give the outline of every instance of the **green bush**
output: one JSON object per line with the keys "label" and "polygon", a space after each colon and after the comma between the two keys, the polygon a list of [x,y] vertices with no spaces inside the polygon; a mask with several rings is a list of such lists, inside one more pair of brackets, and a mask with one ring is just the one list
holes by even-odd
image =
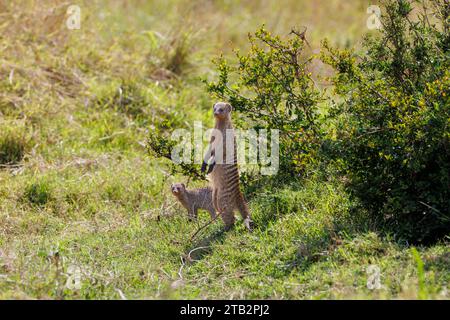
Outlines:
{"label": "green bush", "polygon": [[[321,59],[337,71],[333,79],[336,93],[343,101],[334,105],[330,114],[336,124],[336,130],[325,145],[327,153],[339,161],[352,191],[370,211],[377,222],[389,227],[401,238],[417,242],[427,242],[448,234],[450,230],[449,200],[450,196],[450,159],[449,130],[450,102],[449,15],[450,9],[446,1],[417,1],[417,15],[413,17],[411,1],[405,0],[386,1],[382,21],[383,28],[379,34],[367,38],[365,42],[366,55],[360,56],[350,50],[334,50],[325,41]],[[434,14],[428,13],[426,5],[433,5],[430,11]]]}
{"label": "green bush", "polygon": [[245,56],[236,51],[238,65],[230,66],[222,57],[215,62],[219,72],[219,80],[215,82],[207,82],[208,90],[216,98],[230,102],[234,109],[239,112],[239,116],[235,116],[233,120],[241,127],[256,129],[278,129],[280,138],[280,173],[290,175],[303,172],[308,165],[314,161],[317,147],[321,135],[320,128],[320,119],[318,115],[318,104],[321,99],[321,92],[317,90],[308,70],[309,64],[312,58],[304,55],[303,51],[306,42],[305,33],[292,30],[288,39],[283,39],[278,36],[273,36],[263,27],[253,35],[248,35],[251,46],[250,50]]}
{"label": "green bush", "polygon": [[[236,114],[233,118],[236,127],[243,129],[279,129],[280,162],[279,176],[304,173],[307,166],[316,160],[315,155],[321,135],[320,121],[318,110],[318,102],[322,100],[320,91],[316,89],[308,69],[312,57],[307,57],[302,53],[306,42],[303,33],[293,30],[288,39],[282,39],[278,36],[273,36],[263,27],[253,35],[249,35],[251,49],[245,56],[235,52],[239,62],[236,66],[230,66],[222,57],[215,61],[219,73],[218,82],[206,82],[208,91],[217,100],[223,100],[231,103]],[[174,142],[168,138],[166,128],[174,128],[174,119],[168,118],[155,125],[149,137],[148,144],[149,151],[153,156],[170,159]],[[183,163],[177,166],[172,165],[172,173],[181,173],[195,179],[202,179],[206,177],[200,173],[198,165]],[[241,180],[244,186],[257,183],[260,178],[253,172],[241,175]]]}
{"label": "green bush", "polygon": [[[165,121],[162,121],[161,125],[154,128],[149,135],[146,146],[148,151],[150,155],[154,157],[172,161],[172,151],[176,144],[176,141],[171,140],[167,133],[164,132],[164,129],[170,127],[174,128],[174,124],[169,120]],[[206,180],[205,174],[201,172],[200,165],[192,163],[185,163],[183,162],[177,165],[172,162],[170,166],[170,171],[172,175],[178,174],[182,174],[191,178],[195,180]],[[191,157],[193,160],[193,153]]]}

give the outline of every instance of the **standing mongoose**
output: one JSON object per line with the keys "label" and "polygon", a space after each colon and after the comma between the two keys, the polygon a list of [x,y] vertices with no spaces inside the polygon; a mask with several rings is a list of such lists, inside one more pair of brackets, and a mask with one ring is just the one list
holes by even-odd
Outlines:
{"label": "standing mongoose", "polygon": [[237,163],[236,144],[231,117],[232,106],[229,103],[219,102],[213,105],[213,109],[215,120],[215,131],[211,138],[209,147],[204,159],[202,167],[202,172],[204,172],[210,161],[208,173],[211,173],[211,183],[213,202],[214,207],[224,222],[226,230],[230,229],[235,223],[234,210],[237,209],[240,213],[248,230],[252,232],[253,224],[248,207],[240,190],[239,177],[239,173]]}
{"label": "standing mongoose", "polygon": [[188,211],[188,217],[191,221],[197,218],[198,209],[202,209],[208,211],[210,214],[213,220],[216,216],[216,212],[212,203],[212,192],[211,188],[201,188],[197,189],[187,190],[183,183],[176,183],[171,185],[171,189],[172,193]]}

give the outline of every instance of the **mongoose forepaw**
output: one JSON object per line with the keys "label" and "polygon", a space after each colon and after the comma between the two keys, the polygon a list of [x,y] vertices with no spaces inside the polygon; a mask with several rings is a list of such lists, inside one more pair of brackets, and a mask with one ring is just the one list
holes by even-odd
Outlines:
{"label": "mongoose forepaw", "polygon": [[211,163],[213,164],[210,164],[207,174],[209,174],[213,171],[215,164],[215,162]]}
{"label": "mongoose forepaw", "polygon": [[208,164],[204,161],[203,162],[201,167],[201,171],[203,174],[206,170]]}

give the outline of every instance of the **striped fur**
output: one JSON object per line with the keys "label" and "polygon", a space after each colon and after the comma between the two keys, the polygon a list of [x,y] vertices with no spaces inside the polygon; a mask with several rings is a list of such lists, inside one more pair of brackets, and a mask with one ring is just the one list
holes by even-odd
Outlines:
{"label": "striped fur", "polygon": [[[223,103],[219,102],[214,105],[214,115],[216,120],[215,129],[220,130],[223,139],[222,144],[212,139],[210,147],[210,152],[214,157],[216,153],[214,147],[223,145],[223,160],[221,163],[214,158],[213,165],[214,167],[210,175],[211,181],[213,204],[217,213],[220,215],[227,229],[231,228],[235,223],[234,211],[238,210],[244,220],[246,226],[250,231],[252,228],[252,222],[250,212],[243,196],[240,190],[239,179],[239,172],[237,162],[236,144],[234,134],[231,118],[231,113],[232,107],[227,103]],[[234,155],[232,163],[226,163],[227,155],[229,151],[226,148],[226,139],[229,134],[233,135],[233,151]]]}

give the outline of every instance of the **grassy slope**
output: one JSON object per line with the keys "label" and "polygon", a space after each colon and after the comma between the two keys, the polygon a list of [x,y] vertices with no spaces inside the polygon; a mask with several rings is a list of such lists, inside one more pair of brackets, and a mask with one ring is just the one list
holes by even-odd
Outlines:
{"label": "grassy slope", "polygon": [[[320,183],[312,178],[297,184],[262,190],[250,203],[258,229],[252,234],[246,233],[239,222],[235,230],[224,235],[219,222],[191,241],[190,237],[199,226],[188,223],[183,210],[175,205],[168,189],[170,183],[185,178],[168,176],[165,165],[147,156],[144,144],[153,120],[168,117],[175,120],[174,127],[189,127],[195,119],[211,124],[210,99],[204,92],[198,76],[214,76],[209,60],[221,52],[230,56],[232,47],[246,48],[246,33],[254,30],[262,23],[275,32],[287,34],[292,24],[309,26],[311,45],[317,49],[320,38],[328,37],[340,45],[353,44],[365,30],[365,2],[329,1],[300,2],[291,0],[282,11],[269,1],[205,1],[198,5],[187,1],[174,1],[170,7],[163,1],[82,2],[82,30],[67,30],[64,26],[66,4],[59,2],[20,1],[16,4],[0,0],[0,159],[6,159],[6,154],[25,155],[19,164],[0,168],[0,298],[109,298],[219,298],[448,298],[450,252],[447,244],[417,249],[426,268],[420,273],[410,247],[381,238],[349,211],[350,202],[338,182]],[[373,291],[366,289],[366,269],[372,263],[381,268],[382,289]],[[72,264],[82,269],[82,290],[72,290],[64,287]],[[208,221],[204,213],[199,224]]]}

